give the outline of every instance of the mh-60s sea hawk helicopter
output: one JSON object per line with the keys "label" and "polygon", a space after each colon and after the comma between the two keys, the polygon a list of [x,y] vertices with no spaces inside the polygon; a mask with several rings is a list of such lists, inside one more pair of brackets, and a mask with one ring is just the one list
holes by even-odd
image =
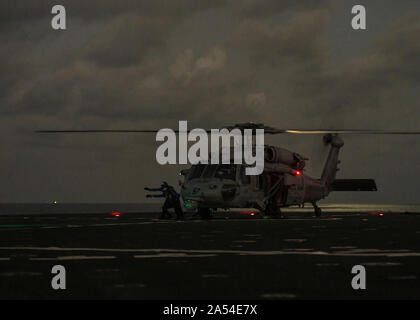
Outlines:
{"label": "mh-60s sea hawk helicopter", "polygon": [[309,203],[313,205],[316,216],[321,216],[321,209],[317,206],[317,202],[329,195],[330,191],[377,191],[374,179],[335,179],[339,162],[338,158],[339,152],[344,143],[338,133],[367,133],[367,131],[353,130],[281,130],[259,124],[245,123],[228,127],[228,129],[237,128],[241,130],[248,129],[264,129],[264,134],[279,134],[283,133],[300,134],[324,134],[323,139],[325,144],[331,147],[320,178],[314,178],[304,174],[305,161],[310,160],[303,155],[279,147],[267,145],[264,146],[264,171],[259,175],[250,176],[245,174],[246,164],[198,164],[180,172],[186,179],[181,184],[181,194],[187,211],[197,211],[204,218],[209,218],[217,208],[255,208],[270,216],[281,216],[280,208]]}
{"label": "mh-60s sea hawk helicopter", "polygon": [[[278,129],[261,124],[249,123],[243,123],[225,128],[230,130],[237,128],[242,131],[246,129],[263,129],[265,134],[312,134],[323,135],[323,142],[331,147],[320,178],[314,178],[307,175],[303,172],[307,158],[297,153],[279,147],[264,145],[264,171],[259,175],[250,176],[245,174],[246,165],[240,164],[197,164],[179,173],[186,178],[181,184],[181,194],[187,211],[196,211],[204,218],[209,218],[215,209],[244,208],[255,208],[271,216],[281,216],[281,208],[309,203],[313,205],[316,216],[321,216],[321,210],[317,205],[318,201],[325,198],[333,191],[377,191],[376,184],[373,179],[336,179],[337,166],[340,162],[338,158],[339,152],[344,143],[339,134],[392,134],[403,135],[412,134],[419,135],[420,131],[392,131],[347,129],[343,130],[327,129],[292,129]],[[157,133],[159,130],[41,130],[37,133]],[[173,132],[180,133],[179,129]]]}

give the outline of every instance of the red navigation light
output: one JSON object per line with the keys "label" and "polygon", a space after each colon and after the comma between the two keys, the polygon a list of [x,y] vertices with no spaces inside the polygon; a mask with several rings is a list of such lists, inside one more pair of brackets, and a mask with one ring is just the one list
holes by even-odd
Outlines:
{"label": "red navigation light", "polygon": [[255,214],[255,212],[253,211],[240,211],[239,214],[243,215],[247,215],[254,216]]}
{"label": "red navigation light", "polygon": [[112,212],[111,215],[115,217],[120,217],[121,215],[121,213],[119,212]]}
{"label": "red navigation light", "polygon": [[369,213],[370,215],[377,216],[382,216],[380,217],[384,216],[384,213],[380,211],[373,211]]}
{"label": "red navigation light", "polygon": [[297,171],[294,173],[298,176],[301,175],[301,171],[297,170],[299,171]]}

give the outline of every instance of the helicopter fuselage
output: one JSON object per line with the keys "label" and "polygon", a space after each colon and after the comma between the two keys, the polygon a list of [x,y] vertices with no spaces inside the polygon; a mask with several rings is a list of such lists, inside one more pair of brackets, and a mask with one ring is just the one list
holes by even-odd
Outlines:
{"label": "helicopter fuselage", "polygon": [[190,211],[196,210],[222,208],[255,208],[264,211],[268,208],[278,208],[304,204],[308,202],[314,203],[323,198],[329,193],[322,180],[311,178],[303,173],[306,157],[282,148],[270,146],[265,146],[264,159],[264,171],[259,175],[246,175],[247,165],[230,163],[226,164],[202,164],[194,165],[188,170],[184,171],[185,181],[181,185],[181,193],[186,209]]}
{"label": "helicopter fuselage", "polygon": [[[279,207],[285,207],[307,203],[312,203],[326,197],[325,188],[320,181],[305,175],[299,171],[295,174],[280,172],[274,172],[266,171],[258,176],[244,176],[244,165],[223,165],[225,170],[230,170],[233,172],[230,178],[222,177],[218,178],[214,177],[200,177],[186,180],[182,185],[181,189],[181,193],[186,209],[191,211],[201,208],[251,208],[264,209],[269,199],[275,199],[276,203]],[[204,166],[203,172],[209,171],[208,166]],[[193,165],[192,170],[198,170]]]}
{"label": "helicopter fuselage", "polygon": [[324,198],[332,191],[337,169],[339,151],[344,144],[340,136],[324,136],[324,141],[330,145],[330,150],[320,179],[316,179],[304,174],[303,172],[307,158],[297,153],[282,148],[264,145],[264,171],[259,175],[246,175],[246,165],[233,163],[223,164],[201,164],[193,165],[189,170],[185,170],[180,173],[186,177],[181,186],[181,193],[185,207],[188,211],[195,210],[209,213],[208,209],[225,208],[255,208],[270,215],[280,214],[280,208],[309,203],[313,205],[317,216],[322,212],[316,203]]}

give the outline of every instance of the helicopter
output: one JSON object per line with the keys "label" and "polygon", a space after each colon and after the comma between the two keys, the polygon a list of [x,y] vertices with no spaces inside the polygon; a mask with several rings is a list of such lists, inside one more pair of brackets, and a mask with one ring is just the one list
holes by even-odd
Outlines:
{"label": "helicopter", "polygon": [[324,144],[330,146],[329,153],[320,178],[314,178],[304,173],[307,157],[280,147],[269,145],[264,145],[264,171],[258,175],[245,175],[246,164],[197,164],[181,171],[179,175],[184,176],[184,182],[180,181],[181,193],[186,210],[196,212],[204,219],[208,219],[219,208],[223,209],[240,208],[254,208],[271,217],[281,217],[281,208],[293,206],[303,206],[307,203],[312,204],[316,217],[321,216],[322,210],[316,203],[325,198],[333,191],[378,191],[374,179],[336,179],[336,174],[340,161],[338,157],[340,150],[344,145],[344,141],[335,130],[280,130],[260,124],[244,123],[228,127],[228,129],[237,128],[241,130],[248,129],[265,129],[264,134],[297,133],[315,134],[324,133],[323,140]]}
{"label": "helicopter", "polygon": [[[315,216],[320,217],[323,210],[316,204],[321,200],[327,197],[331,192],[340,191],[377,191],[376,182],[372,179],[336,179],[336,174],[340,163],[339,154],[344,142],[341,135],[348,134],[388,134],[405,135],[410,134],[419,135],[420,131],[395,131],[348,129],[278,129],[261,124],[249,122],[226,127],[229,131],[236,128],[242,131],[246,129],[263,129],[265,134],[290,134],[323,135],[322,139],[325,145],[329,146],[329,152],[322,171],[321,177],[315,178],[304,173],[306,162],[310,159],[300,154],[280,147],[269,145],[264,145],[264,171],[258,175],[245,175],[247,164],[224,163],[220,164],[197,163],[193,165],[188,169],[180,170],[179,175],[184,177],[184,182],[180,181],[181,193],[185,209],[190,212],[196,212],[204,219],[209,219],[217,209],[246,208],[254,208],[271,217],[281,217],[281,208],[293,206],[303,206],[308,203],[313,205]],[[159,130],[40,130],[36,133],[157,133]]]}

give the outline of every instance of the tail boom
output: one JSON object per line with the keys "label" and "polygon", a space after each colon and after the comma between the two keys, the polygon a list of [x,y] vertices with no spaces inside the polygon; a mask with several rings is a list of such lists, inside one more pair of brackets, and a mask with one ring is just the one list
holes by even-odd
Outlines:
{"label": "tail boom", "polygon": [[338,167],[339,162],[338,158],[340,150],[344,146],[344,141],[337,135],[328,134],[324,136],[324,143],[331,145],[330,150],[326,161],[324,167],[320,180],[322,185],[324,185],[328,193],[333,190],[333,184],[335,179],[336,173],[338,170],[337,165]]}

